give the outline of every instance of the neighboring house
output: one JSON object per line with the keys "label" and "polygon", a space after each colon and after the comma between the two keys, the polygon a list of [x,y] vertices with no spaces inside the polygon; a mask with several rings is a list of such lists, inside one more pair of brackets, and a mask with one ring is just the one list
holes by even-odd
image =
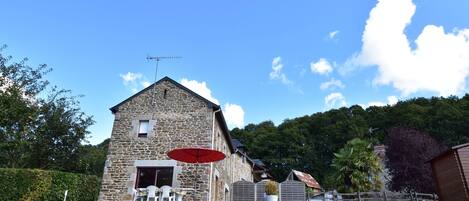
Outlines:
{"label": "neighboring house", "polygon": [[[236,154],[234,157],[243,162],[242,165],[244,166],[248,165],[251,167],[250,171],[252,171],[252,178],[250,179],[243,178],[243,176],[248,174],[245,172],[239,171],[233,173],[234,178],[240,178],[240,180],[258,182],[265,179],[273,179],[272,175],[270,175],[266,166],[260,159],[251,159],[248,155],[246,151],[246,147],[237,139],[232,139],[232,143],[235,148],[235,152]],[[242,169],[246,170],[248,169],[244,168]]]}
{"label": "neighboring house", "polygon": [[431,164],[434,178],[437,184],[437,188],[439,199],[442,201],[465,201],[469,200],[469,143],[455,146],[436,157],[431,160]]}
{"label": "neighboring house", "polygon": [[[166,185],[174,187],[193,188],[196,181],[196,200],[222,201],[229,200],[230,185],[234,182],[241,180],[253,181],[255,169],[259,167],[249,159],[245,153],[238,150],[233,144],[225,121],[220,106],[204,98],[168,77],[167,76],[111,108],[111,110],[115,117],[107,159],[103,176],[99,200],[105,201],[118,200],[132,200],[134,189],[155,185],[159,187]],[[166,154],[170,150],[184,147],[202,147],[215,149],[224,153],[227,158],[218,162],[198,165],[197,178],[195,178],[196,165],[176,161],[169,158]],[[184,199],[192,201],[192,194]]]}
{"label": "neighboring house", "polygon": [[308,188],[311,188],[314,193],[322,192],[321,191],[322,189],[320,185],[316,180],[315,178],[310,175],[310,174],[295,170],[292,170],[288,176],[286,180],[290,180],[303,182]]}

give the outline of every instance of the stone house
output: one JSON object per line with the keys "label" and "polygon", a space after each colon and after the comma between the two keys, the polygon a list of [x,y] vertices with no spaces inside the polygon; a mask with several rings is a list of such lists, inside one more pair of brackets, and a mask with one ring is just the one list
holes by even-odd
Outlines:
{"label": "stone house", "polygon": [[[103,201],[120,200],[132,200],[134,189],[143,188],[149,185],[155,185],[159,187],[166,185],[184,188],[195,188],[195,196],[188,194],[183,200],[198,200],[221,201],[230,199],[230,184],[240,180],[254,181],[258,176],[253,175],[266,168],[258,165],[234,145],[220,107],[168,77],[165,77],[110,109],[115,116],[107,160],[105,166],[99,200]],[[169,150],[184,147],[198,147],[211,148],[222,152],[227,156],[223,161],[198,165],[180,162],[171,159],[166,155]]]}

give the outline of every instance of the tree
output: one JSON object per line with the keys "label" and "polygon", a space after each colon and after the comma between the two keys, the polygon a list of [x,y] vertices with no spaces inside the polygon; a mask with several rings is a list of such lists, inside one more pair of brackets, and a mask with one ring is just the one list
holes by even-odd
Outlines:
{"label": "tree", "polygon": [[109,138],[97,145],[81,145],[78,151],[79,157],[78,168],[77,172],[93,175],[100,177],[102,176],[107,155],[108,148],[110,140]]}
{"label": "tree", "polygon": [[433,180],[431,167],[428,161],[446,149],[446,147],[442,145],[437,141],[427,134],[418,130],[414,129],[396,127],[387,130],[387,134],[385,144],[387,148],[386,151],[386,165],[392,178],[389,186],[392,190],[399,191],[412,191],[426,193],[435,193],[435,185]]}
{"label": "tree", "polygon": [[404,127],[417,129],[428,133],[439,142],[447,146],[452,146],[468,142],[469,136],[469,93],[461,98],[451,96],[446,98],[441,97],[423,98],[417,98],[401,101],[394,105],[379,107],[375,106],[364,109],[358,105],[354,105],[348,108],[345,107],[286,120],[277,126],[268,121],[257,124],[250,124],[241,129],[233,129],[231,133],[235,138],[239,138],[246,146],[251,157],[261,159],[267,164],[275,178],[280,180],[284,179],[291,169],[297,169],[310,173],[326,188],[333,187],[334,182],[325,180],[332,177],[331,166],[334,156],[350,139],[359,138],[365,139],[375,144],[380,144],[384,143],[387,130],[394,127]]}
{"label": "tree", "polygon": [[380,180],[380,175],[382,170],[378,156],[374,153],[372,144],[364,140],[356,138],[348,142],[339,152],[334,154],[335,156],[332,163],[332,167],[334,168],[337,187],[340,192],[360,192],[374,190],[378,190],[381,188],[382,184]]}
{"label": "tree", "polygon": [[45,64],[33,69],[26,64],[27,58],[15,63],[11,61],[12,56],[4,56],[1,52],[5,47],[0,50],[0,167],[8,167],[15,168],[19,167],[53,169],[71,171],[75,171],[79,148],[89,132],[88,127],[94,123],[91,117],[82,112],[75,96],[71,96],[68,90],[58,90],[55,86],[47,93],[49,82],[43,78],[51,70]]}
{"label": "tree", "polygon": [[30,161],[32,167],[36,168],[60,170],[63,171],[76,171],[78,166],[79,156],[78,152],[82,142],[90,132],[86,129],[94,123],[91,117],[82,112],[79,107],[79,103],[74,96],[69,96],[70,92],[65,90],[56,90],[54,87],[47,99],[41,99],[39,103],[40,107],[40,114],[37,122],[37,127],[34,133],[33,140],[31,144],[32,153],[32,157]]}
{"label": "tree", "polygon": [[49,70],[46,65],[40,65],[38,68],[34,69],[25,64],[28,59],[24,59],[19,62],[10,62],[12,57],[1,54],[2,50],[7,46],[3,46],[0,50],[0,167],[23,167],[27,166],[30,157],[29,153],[30,144],[39,114],[39,107],[36,103],[36,96],[45,89],[48,83],[43,77]]}

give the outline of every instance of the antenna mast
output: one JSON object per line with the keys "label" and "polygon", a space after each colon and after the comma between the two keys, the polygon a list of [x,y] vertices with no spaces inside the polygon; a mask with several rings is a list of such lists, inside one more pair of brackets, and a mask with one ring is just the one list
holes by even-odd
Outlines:
{"label": "antenna mast", "polygon": [[156,96],[155,98],[156,92],[156,87],[157,77],[159,62],[162,60],[169,60],[176,59],[180,59],[183,57],[177,56],[147,56],[147,58],[145,58],[149,61],[152,60],[156,61],[155,74],[154,78],[154,82],[153,91],[154,89],[153,98],[152,96],[154,106],[156,109]]}
{"label": "antenna mast", "polygon": [[159,61],[164,60],[176,59],[180,59],[183,57],[177,56],[147,56],[146,60],[152,60],[156,61],[155,73],[154,82],[158,81],[157,80],[157,76]]}

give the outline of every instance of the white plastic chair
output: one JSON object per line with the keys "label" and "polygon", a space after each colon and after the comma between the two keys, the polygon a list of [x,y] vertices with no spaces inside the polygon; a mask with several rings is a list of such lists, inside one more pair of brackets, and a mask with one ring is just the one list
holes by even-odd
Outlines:
{"label": "white plastic chair", "polygon": [[138,197],[138,191],[136,189],[132,189],[132,197],[133,201],[137,201]]}
{"label": "white plastic chair", "polygon": [[186,194],[185,192],[179,191],[181,192],[177,192],[173,193],[175,194],[175,200],[178,201],[182,201],[183,196],[187,195]]}
{"label": "white plastic chair", "polygon": [[171,193],[172,188],[169,186],[162,186],[161,189],[161,201],[166,201],[166,198],[169,201],[174,201],[174,196],[171,196],[170,191]]}
{"label": "white plastic chair", "polygon": [[156,191],[159,189],[155,186],[151,185],[152,186],[149,186],[145,189],[147,189],[147,201],[158,201],[158,196],[156,196]]}

